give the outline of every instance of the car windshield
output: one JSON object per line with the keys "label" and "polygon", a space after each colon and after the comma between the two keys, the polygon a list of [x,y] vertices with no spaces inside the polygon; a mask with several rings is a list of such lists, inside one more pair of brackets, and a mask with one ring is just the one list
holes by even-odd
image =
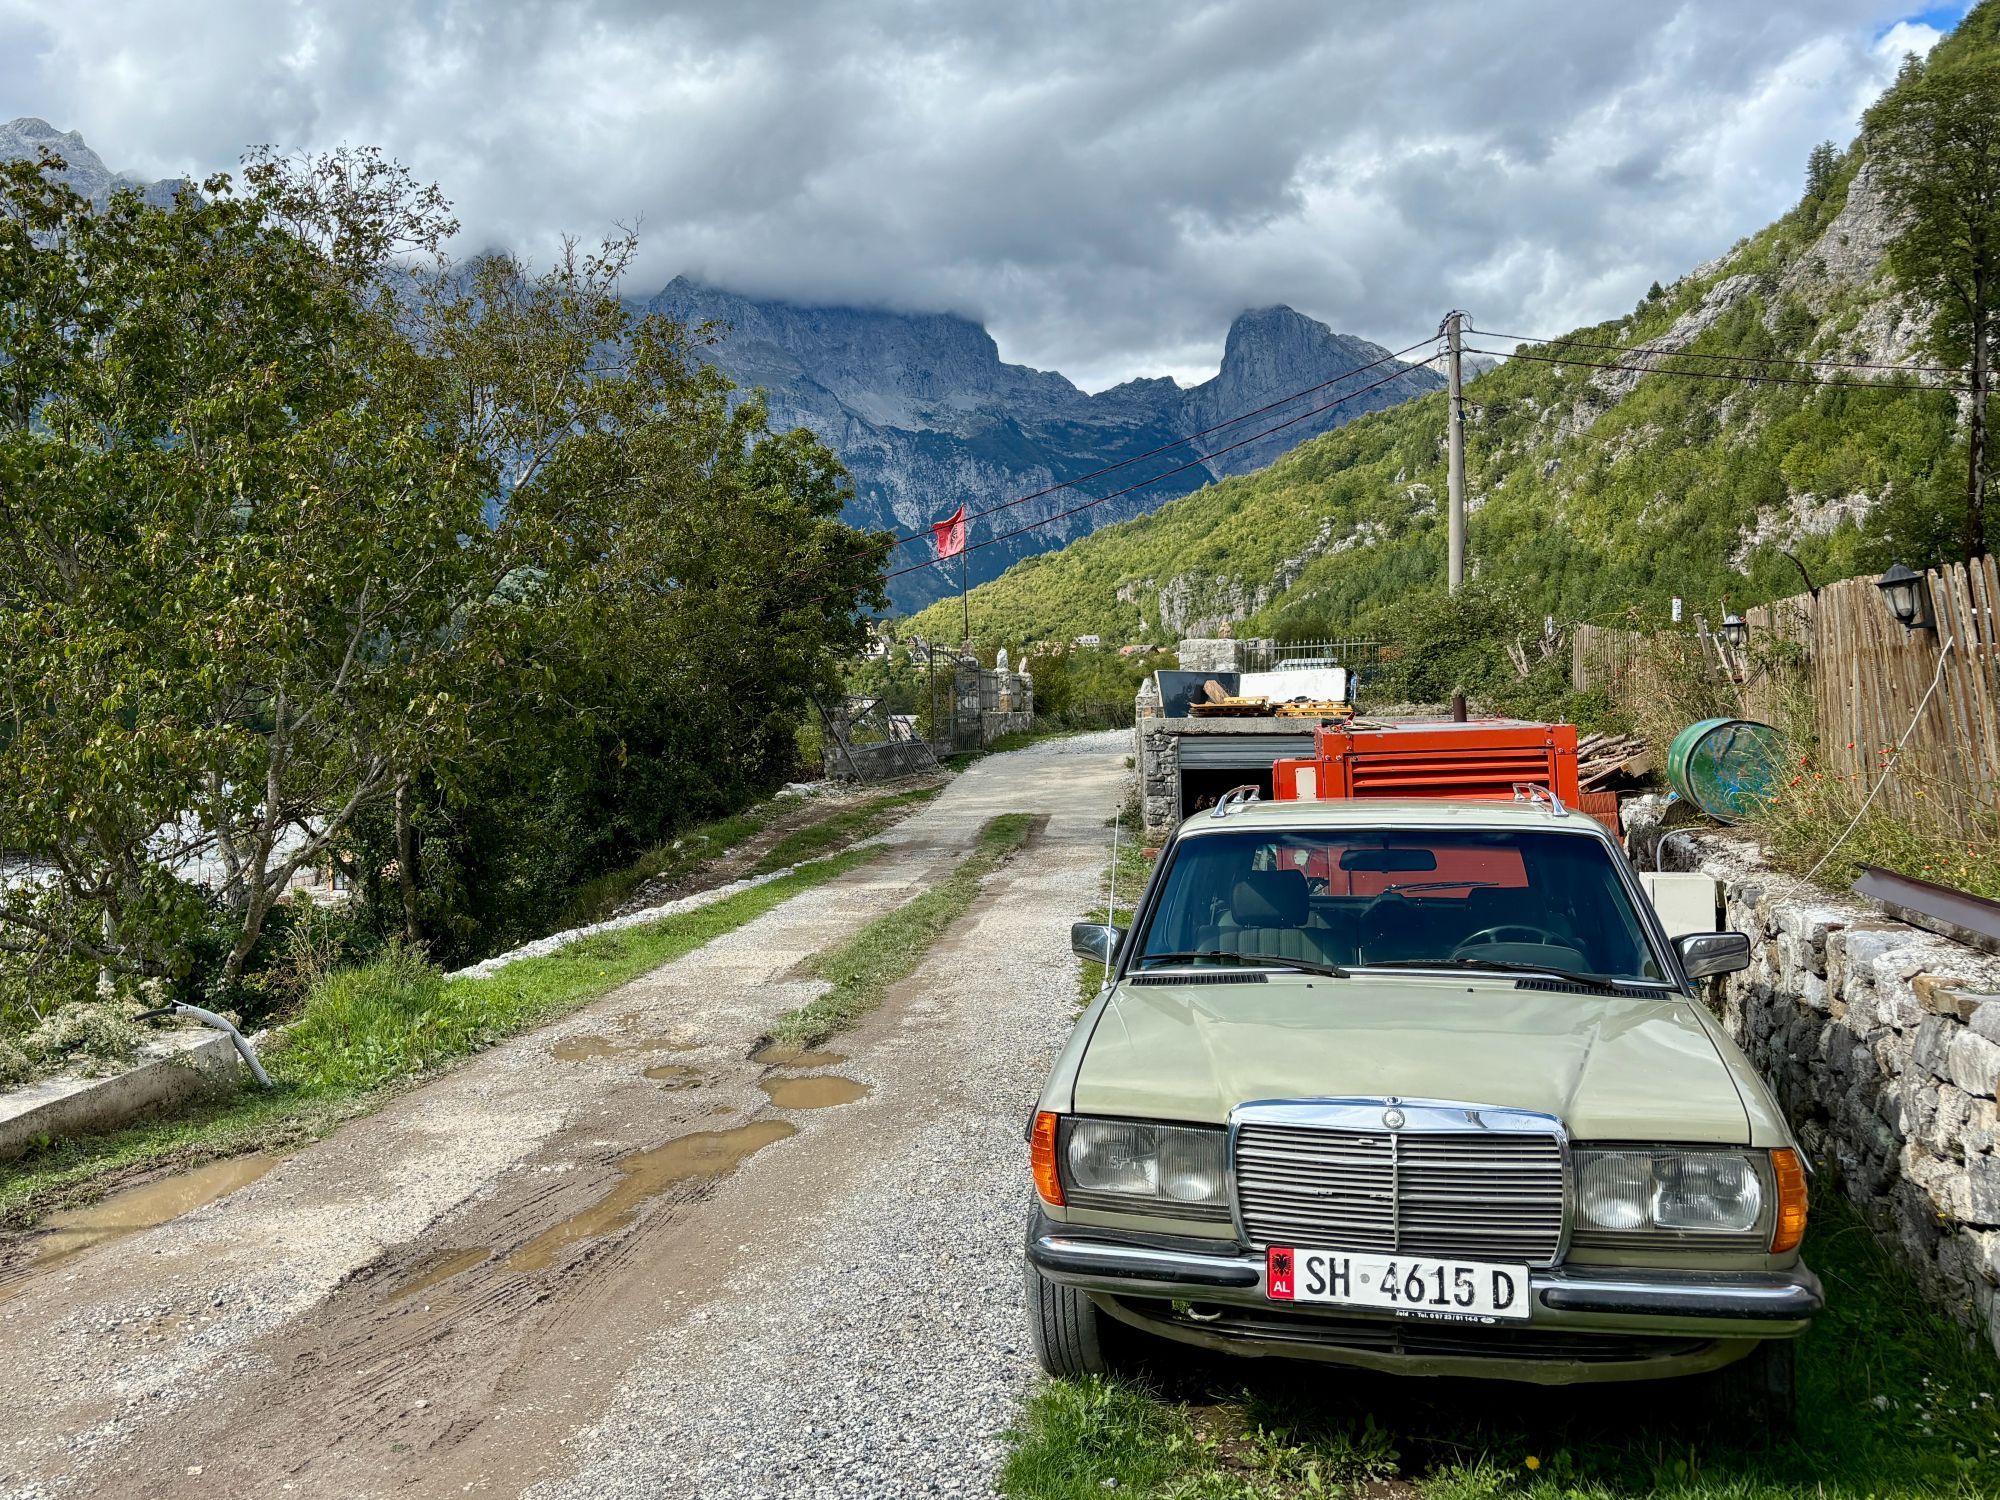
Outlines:
{"label": "car windshield", "polygon": [[1377,829],[1345,827],[1314,830],[1235,830],[1188,837],[1178,843],[1136,949],[1135,963],[1201,963],[1204,955],[1238,955],[1321,968],[1456,966],[1480,970],[1507,968],[1660,984],[1667,978],[1606,846],[1590,834],[1535,830]]}

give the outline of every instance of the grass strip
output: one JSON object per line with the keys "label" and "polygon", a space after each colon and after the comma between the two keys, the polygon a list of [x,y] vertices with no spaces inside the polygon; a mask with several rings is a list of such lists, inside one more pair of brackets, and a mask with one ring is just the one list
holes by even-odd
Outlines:
{"label": "grass strip", "polygon": [[1816,1201],[1806,1257],[1826,1282],[1829,1304],[1799,1348],[1800,1414],[1796,1436],[1761,1440],[1711,1427],[1673,1383],[1549,1388],[1379,1377],[1318,1366],[1263,1373],[1245,1363],[1191,1366],[1212,1381],[1199,1399],[1177,1401],[1121,1381],[1044,1381],[1032,1398],[999,1484],[1010,1500],[1078,1500],[1105,1495],[1232,1497],[1339,1494],[1364,1481],[1399,1478],[1428,1500],[1481,1500],[1502,1495],[1541,1500],[1860,1500],[1864,1497],[1968,1497],[2000,1494],[2000,1371],[1988,1350],[1924,1301],[1909,1274],[1882,1251],[1855,1210],[1834,1191]]}
{"label": "grass strip", "polygon": [[[607,919],[642,886],[657,880],[676,881],[693,874],[699,867],[765,831],[778,818],[799,805],[797,798],[775,797],[724,818],[698,826],[670,843],[647,850],[631,864],[600,874],[577,887],[553,925],[559,931]],[[810,820],[783,835],[747,873],[763,874],[800,864],[882,831],[910,810],[940,794],[942,785],[886,795],[832,811],[816,810]]]}
{"label": "grass strip", "polygon": [[640,886],[657,879],[677,880],[693,872],[696,868],[762,831],[785,805],[779,799],[771,799],[729,816],[698,826],[673,841],[650,848],[629,864],[597,875],[577,886],[554,922],[552,930],[561,931],[603,920],[613,914]]}
{"label": "grass strip", "polygon": [[940,936],[973,906],[984,878],[1026,843],[1036,822],[1030,814],[1006,814],[984,824],[972,850],[945,881],[868,924],[837,949],[811,960],[808,971],[831,982],[832,988],[813,1001],[782,1016],[773,1028],[774,1040],[800,1047],[814,1047],[879,1004],[888,988],[911,973]]}
{"label": "grass strip", "polygon": [[174,1119],[52,1141],[0,1169],[0,1228],[24,1229],[53,1209],[89,1201],[124,1177],[163,1167],[185,1167],[244,1152],[301,1145],[386,1102],[396,1090],[493,1043],[532,1029],[750,922],[788,900],[879,857],[879,848],[848,850],[723,900],[649,924],[593,936],[546,956],[522,960],[484,979],[449,979],[409,954],[392,952],[363,966],[334,973],[316,987],[300,1018],[264,1059],[277,1087],[268,1091],[247,1087],[206,1100]]}
{"label": "grass strip", "polygon": [[883,796],[838,812],[783,835],[753,867],[751,874],[763,874],[805,862],[833,849],[875,836],[916,808],[936,798],[944,788],[940,785]]}

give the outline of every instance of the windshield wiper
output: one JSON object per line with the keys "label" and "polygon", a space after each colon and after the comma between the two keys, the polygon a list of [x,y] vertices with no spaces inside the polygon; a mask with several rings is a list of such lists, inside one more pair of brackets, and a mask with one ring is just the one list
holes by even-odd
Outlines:
{"label": "windshield wiper", "polygon": [[1142,965],[1204,961],[1216,961],[1262,967],[1278,967],[1332,977],[1349,977],[1349,971],[1338,966],[1306,960],[1219,950],[1140,955],[1138,961]]}
{"label": "windshield wiper", "polygon": [[1445,969],[1514,974],[1524,973],[1550,977],[1608,993],[1627,993],[1616,987],[1626,981],[1545,965],[1470,958],[1443,958],[1437,959],[1389,960],[1364,965],[1364,969]]}

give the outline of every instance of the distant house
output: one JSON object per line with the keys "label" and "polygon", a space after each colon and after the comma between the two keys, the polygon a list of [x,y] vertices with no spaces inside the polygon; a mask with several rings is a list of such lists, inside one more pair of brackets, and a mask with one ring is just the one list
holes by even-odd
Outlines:
{"label": "distant house", "polygon": [[1074,637],[1074,644],[1079,647],[1097,647],[1102,644],[1100,636],[1095,634],[1084,634]]}

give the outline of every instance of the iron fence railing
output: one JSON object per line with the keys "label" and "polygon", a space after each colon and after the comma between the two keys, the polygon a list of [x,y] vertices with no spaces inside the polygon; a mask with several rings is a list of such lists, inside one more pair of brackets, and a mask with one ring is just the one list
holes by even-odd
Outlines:
{"label": "iron fence railing", "polygon": [[1270,671],[1284,661],[1324,658],[1351,671],[1377,666],[1381,660],[1383,642],[1372,639],[1341,639],[1299,642],[1244,641],[1239,648],[1239,659],[1243,671]]}

